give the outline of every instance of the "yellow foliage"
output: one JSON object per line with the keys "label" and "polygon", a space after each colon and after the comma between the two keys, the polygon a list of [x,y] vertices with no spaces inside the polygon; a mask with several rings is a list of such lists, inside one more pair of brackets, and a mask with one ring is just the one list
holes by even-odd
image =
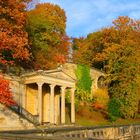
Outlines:
{"label": "yellow foliage", "polygon": [[93,94],[93,98],[97,99],[96,100],[95,104],[96,103],[97,103],[105,107],[106,107],[109,100],[109,97],[107,89],[97,89]]}

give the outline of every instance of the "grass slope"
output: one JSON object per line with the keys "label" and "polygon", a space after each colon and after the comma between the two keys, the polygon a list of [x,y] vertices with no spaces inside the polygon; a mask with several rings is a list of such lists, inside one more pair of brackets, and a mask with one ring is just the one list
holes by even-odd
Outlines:
{"label": "grass slope", "polygon": [[[135,123],[139,124],[138,123],[140,124],[140,115],[138,118],[134,119],[118,119],[118,120],[114,122],[110,122],[107,118],[107,113],[105,111],[101,110],[96,110],[90,107],[84,106],[80,107],[79,107],[78,111],[76,113],[76,125],[85,126],[95,126],[108,125],[123,124],[137,124]],[[69,123],[70,123],[70,118],[67,112],[66,115],[66,122]]]}

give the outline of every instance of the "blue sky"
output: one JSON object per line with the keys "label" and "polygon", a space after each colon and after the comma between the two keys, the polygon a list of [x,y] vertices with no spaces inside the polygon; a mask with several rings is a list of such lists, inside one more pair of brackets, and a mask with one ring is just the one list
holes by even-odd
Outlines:
{"label": "blue sky", "polygon": [[104,27],[110,26],[112,24],[112,20],[117,18],[119,16],[126,16],[126,15],[134,19],[140,19],[140,0],[39,0],[42,2],[48,2],[57,4],[62,8],[65,10],[67,18],[67,27],[66,31],[69,36],[76,37],[86,36],[87,34],[98,30]]}

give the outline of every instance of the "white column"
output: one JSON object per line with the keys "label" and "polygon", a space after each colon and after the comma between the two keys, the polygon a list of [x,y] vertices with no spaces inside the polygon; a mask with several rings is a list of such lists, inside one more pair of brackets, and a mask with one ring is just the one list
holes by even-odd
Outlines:
{"label": "white column", "polygon": [[75,123],[75,99],[74,95],[75,89],[73,87],[71,90],[71,123]]}
{"label": "white column", "polygon": [[64,124],[65,122],[65,87],[61,87],[61,123]]}
{"label": "white column", "polygon": [[37,83],[38,87],[38,106],[39,120],[40,125],[42,122],[42,87],[43,83]]}
{"label": "white column", "polygon": [[57,99],[57,95],[55,95],[54,98],[54,113],[55,111],[54,116],[54,123],[57,124],[57,116],[58,112],[57,114],[58,108],[57,110],[58,104]]}
{"label": "white column", "polygon": [[58,124],[59,120],[60,112],[60,99],[59,101],[60,95],[58,94],[56,95],[55,96],[55,124]]}
{"label": "white column", "polygon": [[55,85],[50,85],[50,122],[53,123],[54,123],[54,118],[55,114],[54,113],[54,89]]}
{"label": "white column", "polygon": [[48,107],[48,111],[47,112],[48,116],[47,114],[48,118],[48,122],[51,122],[51,111],[50,107],[51,105],[51,101],[50,97],[51,97],[49,92],[48,99],[48,105],[47,103]]}
{"label": "white column", "polygon": [[61,123],[60,122],[60,115],[61,117],[60,110],[61,110],[60,107],[60,94],[56,97],[58,98],[57,101],[58,101],[57,108],[57,124]]}

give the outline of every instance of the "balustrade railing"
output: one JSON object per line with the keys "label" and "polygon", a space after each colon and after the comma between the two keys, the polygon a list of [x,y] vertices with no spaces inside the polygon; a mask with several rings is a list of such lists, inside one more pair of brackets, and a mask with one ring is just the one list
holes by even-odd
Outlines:
{"label": "balustrade railing", "polygon": [[35,125],[39,125],[39,122],[38,115],[33,115],[25,109],[17,104],[13,106],[8,107],[18,114],[25,118],[29,121]]}
{"label": "balustrade railing", "polygon": [[[130,125],[124,125],[106,126],[87,127],[81,127],[77,126],[71,127],[59,127],[53,128],[55,127],[49,128],[47,128],[43,129],[43,131],[40,129],[24,130],[8,131],[0,131],[0,137],[3,136],[3,139],[4,137],[9,135],[9,137],[9,138],[11,137],[10,135],[13,134],[16,136],[20,135],[29,136],[30,136],[30,139],[31,139],[37,140],[37,136],[43,136],[38,138],[41,140],[41,139],[46,140],[59,140],[60,137],[60,140],[140,140],[140,124],[132,124]],[[29,138],[26,137],[25,140]],[[5,136],[2,134],[6,134]],[[24,140],[24,137],[23,139],[20,140]],[[15,140],[17,138],[13,139]],[[12,139],[8,139],[10,140]]]}

